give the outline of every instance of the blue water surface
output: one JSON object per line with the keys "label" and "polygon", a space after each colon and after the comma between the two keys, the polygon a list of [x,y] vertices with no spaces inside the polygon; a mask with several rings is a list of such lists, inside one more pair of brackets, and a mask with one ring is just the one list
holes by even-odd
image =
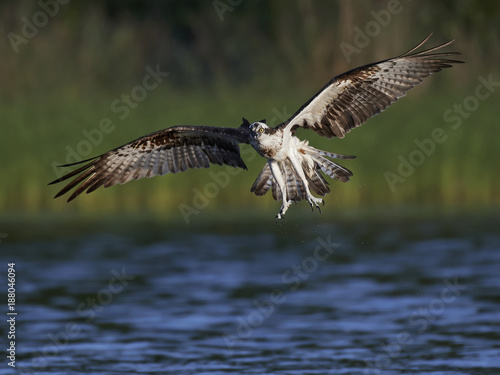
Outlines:
{"label": "blue water surface", "polygon": [[[118,226],[105,222],[81,228],[78,223],[58,222],[12,226],[8,237],[2,240],[1,264],[16,262],[16,371],[3,362],[0,373],[75,374],[377,374],[500,374],[500,238],[497,221],[484,217],[451,218],[330,220],[322,219],[275,224],[271,219],[264,223],[225,221],[188,226],[152,221],[121,221]],[[6,338],[8,325],[3,324],[2,337]]]}

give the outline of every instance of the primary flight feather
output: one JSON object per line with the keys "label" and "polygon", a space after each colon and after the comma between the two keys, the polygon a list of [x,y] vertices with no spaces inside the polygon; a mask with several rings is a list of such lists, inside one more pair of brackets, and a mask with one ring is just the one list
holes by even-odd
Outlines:
{"label": "primary flight feather", "polygon": [[250,189],[257,195],[263,195],[271,189],[274,200],[282,200],[282,206],[276,218],[282,218],[291,203],[304,199],[313,207],[319,208],[323,200],[312,195],[325,196],[330,190],[322,172],[332,178],[344,182],[348,182],[353,173],[330,159],[351,159],[355,156],[342,155],[316,149],[295,136],[296,128],[310,129],[322,136],[343,138],[345,134],[385,109],[428,76],[461,61],[446,58],[459,52],[435,52],[452,43],[454,40],[420,52],[414,52],[429,39],[430,35],[408,52],[397,57],[362,66],[335,77],[286,121],[274,128],[267,127],[264,120],[250,124],[245,118],[239,128],[203,126],[175,126],[146,135],[94,158],[62,166],[64,167],[89,162],[49,184],[53,184],[75,177],[54,196],[58,197],[77,187],[68,198],[69,202],[85,191],[89,193],[102,186],[106,188],[118,184],[122,184],[131,180],[178,172],[193,168],[208,168],[211,164],[226,165],[247,169],[240,155],[239,143],[248,143],[268,161]]}

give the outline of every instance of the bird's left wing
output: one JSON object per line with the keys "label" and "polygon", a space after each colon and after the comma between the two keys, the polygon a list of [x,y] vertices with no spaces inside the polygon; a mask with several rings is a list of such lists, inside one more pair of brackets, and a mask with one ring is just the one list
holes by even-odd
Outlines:
{"label": "bird's left wing", "polygon": [[431,34],[413,49],[397,57],[360,67],[335,77],[289,119],[277,128],[285,128],[293,132],[299,127],[310,129],[321,135],[329,138],[336,137],[342,138],[352,129],[361,125],[368,119],[384,110],[394,102],[403,96],[413,87],[422,82],[423,78],[461,61],[447,59],[443,57],[460,54],[456,52],[434,52],[451,44],[454,40],[420,52],[414,52],[430,38]]}
{"label": "bird's left wing", "polygon": [[72,200],[85,191],[89,193],[102,186],[106,188],[118,184],[123,184],[131,180],[184,171],[191,168],[208,168],[211,164],[226,165],[247,169],[240,155],[239,143],[248,143],[248,128],[245,123],[239,128],[228,128],[204,126],[176,126],[146,135],[97,157],[71,164],[63,165],[63,167],[89,162],[81,167],[51,182],[52,184],[76,177],[57,193],[56,198],[66,193],[77,186],[76,190],[68,197],[68,202]]}

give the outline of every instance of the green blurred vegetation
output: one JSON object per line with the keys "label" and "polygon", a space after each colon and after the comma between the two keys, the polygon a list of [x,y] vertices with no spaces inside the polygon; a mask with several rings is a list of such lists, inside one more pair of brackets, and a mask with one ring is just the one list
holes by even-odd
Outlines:
{"label": "green blurred vegetation", "polygon": [[[500,185],[496,153],[500,133],[497,117],[499,92],[495,91],[454,130],[451,123],[443,120],[443,114],[475,93],[479,76],[500,81],[498,69],[500,26],[500,3],[488,1],[401,1],[398,10],[370,41],[347,61],[340,46],[343,41],[353,45],[357,27],[362,30],[388,7],[387,1],[197,1],[94,1],[62,4],[33,37],[13,48],[11,32],[22,37],[24,23],[43,10],[37,1],[0,2],[3,36],[0,41],[2,82],[0,93],[2,182],[0,186],[0,206],[3,213],[125,213],[146,210],[162,216],[179,216],[179,203],[193,206],[194,188],[203,192],[215,172],[226,171],[226,166],[137,181],[85,195],[66,206],[65,199],[51,199],[61,186],[47,186],[48,182],[58,177],[53,165],[65,163],[69,148],[76,151],[87,138],[82,132],[97,129],[102,118],[110,118],[114,129],[93,146],[88,154],[79,153],[81,159],[97,155],[152,131],[179,124],[239,126],[242,115],[253,121],[266,118],[276,124],[295,111],[333,76],[359,65],[397,55],[409,49],[433,31],[429,47],[456,38],[449,50],[461,51],[466,62],[430,78],[382,115],[377,116],[342,140],[327,140],[302,131],[298,136],[309,139],[314,146],[335,152],[357,155],[358,159],[341,163],[353,171],[354,176],[348,184],[332,183],[332,193],[326,197],[327,210],[373,207],[388,209],[413,206],[447,210],[458,207],[468,209],[499,207]],[[248,208],[278,210],[279,206],[270,196],[256,197],[248,191],[265,161],[242,146],[249,169],[238,174],[209,203],[207,209]],[[403,182],[396,183],[392,192],[383,173],[397,173],[400,155],[407,158],[417,147],[414,141],[429,138],[434,128],[442,128],[448,138]],[[122,120],[111,104],[141,84],[148,66],[154,69],[157,65],[170,75]]]}

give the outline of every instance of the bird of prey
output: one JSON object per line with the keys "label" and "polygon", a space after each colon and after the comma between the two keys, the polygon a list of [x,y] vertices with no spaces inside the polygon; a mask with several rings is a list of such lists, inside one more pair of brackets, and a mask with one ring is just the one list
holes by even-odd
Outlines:
{"label": "bird of prey", "polygon": [[310,146],[307,140],[301,140],[295,135],[298,128],[310,129],[322,136],[343,138],[352,129],[361,125],[371,117],[381,112],[428,76],[461,61],[446,58],[459,52],[441,52],[442,48],[451,44],[454,40],[420,52],[415,52],[430,38],[431,34],[414,48],[399,56],[359,67],[333,78],[292,116],[284,122],[273,128],[267,126],[265,120],[252,123],[243,118],[242,126],[235,128],[204,126],[174,126],[146,135],[94,158],[63,166],[71,166],[82,163],[88,163],[52,182],[51,184],[75,178],[57,193],[56,198],[77,187],[68,198],[69,202],[85,191],[89,193],[102,186],[106,188],[118,184],[123,184],[131,180],[184,171],[193,168],[208,168],[211,164],[224,165],[247,169],[240,155],[239,143],[250,144],[267,162],[251,188],[251,192],[261,196],[271,190],[274,199],[283,203],[275,219],[282,219],[291,203],[305,199],[313,210],[325,202],[312,194],[323,196],[330,192],[327,181],[321,172],[336,180],[347,182],[353,174],[350,170],[336,163],[331,159],[351,159],[355,157],[320,150]]}

